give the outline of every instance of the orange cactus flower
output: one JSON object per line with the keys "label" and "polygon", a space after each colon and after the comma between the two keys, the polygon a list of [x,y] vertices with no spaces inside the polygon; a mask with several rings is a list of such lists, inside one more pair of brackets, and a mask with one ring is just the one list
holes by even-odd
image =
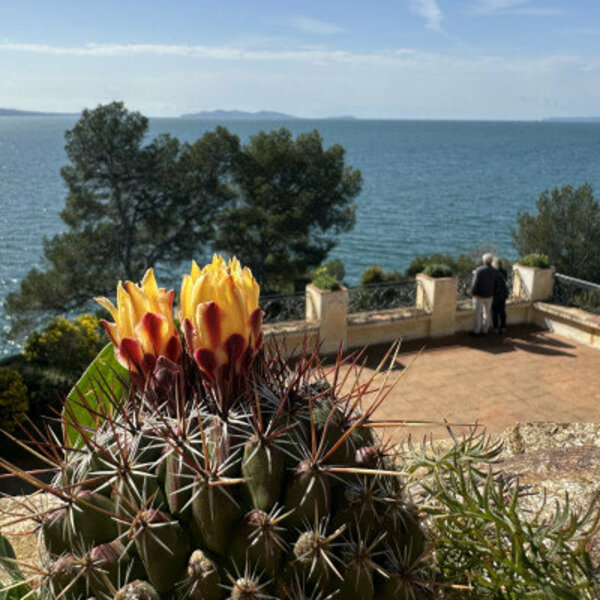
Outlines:
{"label": "orange cactus flower", "polygon": [[180,315],[188,348],[202,371],[212,380],[221,380],[228,375],[241,374],[248,366],[262,345],[262,312],[258,305],[260,289],[250,270],[234,258],[226,262],[222,256],[214,255],[212,262],[201,269],[193,260],[190,274],[184,275],[181,290],[181,308]]}
{"label": "orange cactus flower", "polygon": [[158,288],[152,268],[146,272],[140,286],[128,281],[123,284],[119,283],[117,289],[117,307],[105,297],[94,298],[100,305],[111,313],[115,323],[100,320],[108,334],[115,348],[115,355],[118,361],[132,372],[145,377],[151,374],[158,358],[162,355],[175,363],[180,360],[182,349],[181,340],[174,323],[173,312],[174,291]]}

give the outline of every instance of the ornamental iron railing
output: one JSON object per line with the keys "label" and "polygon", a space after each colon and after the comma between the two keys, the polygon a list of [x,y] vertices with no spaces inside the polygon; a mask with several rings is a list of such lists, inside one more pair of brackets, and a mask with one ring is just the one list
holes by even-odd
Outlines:
{"label": "ornamental iron railing", "polygon": [[553,292],[550,302],[564,306],[581,308],[586,311],[600,314],[600,285],[557,273],[555,275]]}
{"label": "ornamental iron railing", "polygon": [[273,323],[289,321],[304,320],[305,316],[306,297],[305,292],[297,292],[299,293],[276,295],[271,295],[261,296],[260,305],[264,313],[263,321],[267,323]]}
{"label": "ornamental iron railing", "polygon": [[[471,291],[472,287],[473,273],[458,275],[457,288],[457,301],[462,302],[472,299],[472,293]],[[514,291],[514,278],[519,276],[517,272],[513,271],[512,274],[508,272],[506,284],[508,289],[508,298],[515,298]]]}
{"label": "ornamental iron railing", "polygon": [[348,314],[371,311],[405,307],[415,307],[416,303],[416,280],[409,280],[400,282],[372,284],[365,285],[349,288],[349,297]]}

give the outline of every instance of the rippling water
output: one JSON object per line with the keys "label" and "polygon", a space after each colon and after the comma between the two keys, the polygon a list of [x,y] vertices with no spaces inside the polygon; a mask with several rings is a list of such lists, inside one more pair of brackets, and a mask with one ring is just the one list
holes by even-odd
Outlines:
{"label": "rippling water", "polygon": [[[331,255],[345,261],[348,283],[355,283],[366,266],[377,263],[388,269],[404,269],[415,255],[439,251],[457,253],[492,242],[505,256],[514,256],[510,234],[517,212],[532,209],[541,190],[557,186],[590,182],[600,194],[600,124],[562,123],[403,121],[296,121],[278,122],[228,122],[223,124],[243,139],[260,130],[286,126],[295,134],[318,128],[328,145],[339,142],[346,148],[348,163],[361,169],[365,183],[359,198],[356,229],[344,235]],[[63,230],[58,214],[64,203],[65,191],[58,171],[66,161],[63,132],[74,124],[76,119],[56,118],[0,117],[0,303],[33,265],[41,265],[43,237]],[[185,141],[192,141],[217,124],[205,121],[177,119],[151,119],[150,134],[170,133]],[[14,351],[12,344],[0,341],[0,354]],[[0,308],[0,330],[8,326]]]}

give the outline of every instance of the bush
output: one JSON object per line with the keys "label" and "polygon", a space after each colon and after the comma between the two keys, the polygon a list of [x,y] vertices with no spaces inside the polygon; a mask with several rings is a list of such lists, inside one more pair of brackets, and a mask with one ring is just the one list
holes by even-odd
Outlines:
{"label": "bush", "polygon": [[384,272],[381,266],[374,265],[366,268],[361,277],[361,285],[366,285],[382,283],[391,283],[403,281],[403,277],[400,272],[396,271]]}
{"label": "bush", "polygon": [[469,254],[462,254],[456,257],[446,254],[435,253],[431,255],[425,255],[417,257],[412,261],[406,272],[406,277],[414,277],[417,273],[425,272],[427,265],[444,265],[450,267],[452,273],[458,276],[466,274],[470,274],[477,265],[476,260]]}
{"label": "bush", "polygon": [[9,432],[14,431],[17,422],[24,418],[29,408],[28,395],[28,391],[22,377],[18,371],[7,367],[2,366],[0,369],[0,429]]}
{"label": "bush", "polygon": [[542,192],[536,204],[537,214],[519,213],[517,217],[518,228],[512,232],[515,247],[520,256],[526,256],[532,253],[545,254],[558,272],[577,278],[594,282],[600,281],[600,203],[595,199],[590,185],[586,184],[576,189],[569,186]]}
{"label": "bush", "polygon": [[339,290],[341,286],[339,282],[336,277],[329,272],[326,267],[321,267],[314,272],[312,279],[312,283],[318,288],[322,290],[327,290],[332,291]]}
{"label": "bush", "polygon": [[331,275],[336,278],[340,282],[344,281],[345,275],[345,268],[343,262],[339,259],[333,259],[322,266],[327,270],[327,272]]}
{"label": "bush", "polygon": [[423,273],[430,277],[436,278],[453,277],[453,270],[449,265],[445,264],[439,264],[435,263],[433,264],[429,264],[424,268]]}
{"label": "bush", "polygon": [[519,260],[519,264],[523,266],[530,267],[543,268],[541,269],[549,268],[550,265],[549,258],[547,255],[539,253],[531,253]]}
{"label": "bush", "polygon": [[82,314],[71,321],[63,317],[54,317],[41,332],[34,332],[29,335],[25,342],[23,354],[26,360],[33,365],[43,368],[49,368],[73,379],[77,379],[101,349],[99,322],[97,318],[89,314]]}

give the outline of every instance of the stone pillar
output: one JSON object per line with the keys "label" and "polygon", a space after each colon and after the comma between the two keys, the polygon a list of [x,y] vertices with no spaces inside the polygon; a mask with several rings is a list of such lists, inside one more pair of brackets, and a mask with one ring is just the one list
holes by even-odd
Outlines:
{"label": "stone pillar", "polygon": [[319,324],[319,338],[322,344],[321,348],[324,353],[337,353],[341,341],[343,348],[346,348],[347,336],[348,289],[344,287],[337,291],[322,290],[309,283],[306,287],[306,321]]}
{"label": "stone pillar", "polygon": [[532,301],[545,300],[552,296],[554,281],[554,268],[552,267],[545,269],[534,267],[526,267],[516,263],[513,267],[513,296],[526,300]]}
{"label": "stone pillar", "polygon": [[455,334],[456,328],[456,317],[457,289],[458,281],[456,277],[434,278],[419,272],[416,277],[417,285],[417,293],[416,308],[423,310],[431,315],[429,333],[430,337],[438,337]]}

